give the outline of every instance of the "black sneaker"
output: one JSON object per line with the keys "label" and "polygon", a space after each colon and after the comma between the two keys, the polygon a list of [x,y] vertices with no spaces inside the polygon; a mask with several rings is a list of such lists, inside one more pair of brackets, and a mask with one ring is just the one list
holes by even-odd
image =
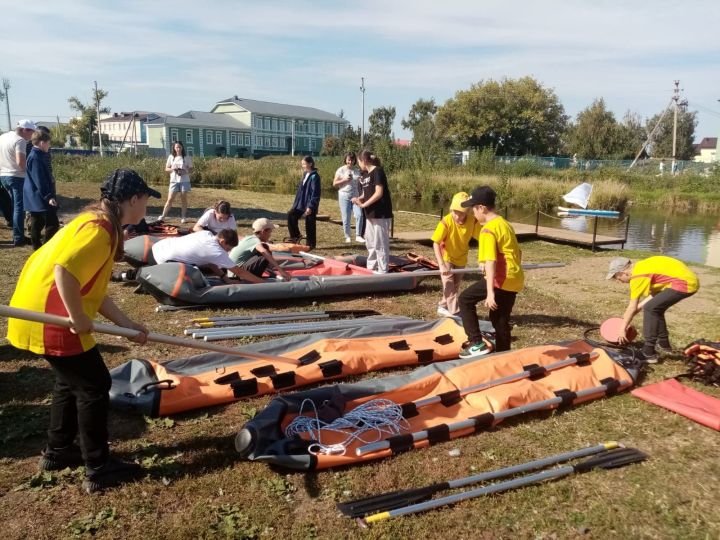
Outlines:
{"label": "black sneaker", "polygon": [[106,463],[101,466],[96,468],[90,467],[86,467],[85,479],[82,484],[83,490],[90,494],[102,491],[107,488],[112,487],[141,478],[145,473],[143,469],[139,464],[131,462],[127,462],[111,456]]}
{"label": "black sneaker", "polygon": [[672,355],[674,352],[671,346],[668,343],[668,346],[660,345],[659,344],[655,346],[655,351],[660,354],[667,355]]}
{"label": "black sneaker", "polygon": [[637,359],[647,364],[657,364],[659,360],[658,354],[654,352],[650,353],[641,350],[637,354]]}
{"label": "black sneaker", "polygon": [[81,451],[77,445],[74,444],[62,449],[54,449],[47,447],[41,452],[41,458],[38,465],[40,471],[55,471],[62,470],[66,468],[75,468],[84,464]]}
{"label": "black sneaker", "polygon": [[116,282],[136,282],[136,277],[137,271],[133,269],[128,270],[113,272],[111,275],[111,281]]}

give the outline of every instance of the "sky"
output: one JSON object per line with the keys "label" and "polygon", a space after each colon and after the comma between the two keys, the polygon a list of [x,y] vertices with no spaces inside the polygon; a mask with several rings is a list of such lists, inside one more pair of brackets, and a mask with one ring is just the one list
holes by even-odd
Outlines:
{"label": "sky", "polygon": [[[601,96],[619,120],[628,110],[647,118],[666,109],[677,79],[691,110],[699,112],[696,139],[720,136],[720,1],[688,2],[617,0],[570,1],[400,0],[185,1],[88,1],[23,2],[0,0],[0,12],[4,30],[0,35],[0,77],[10,80],[11,119],[66,120],[73,115],[66,100],[73,95],[88,103],[94,81],[109,94],[104,103],[112,112],[146,110],[178,115],[188,110],[210,110],[216,102],[232,96],[314,107],[334,113],[341,111],[354,126],[362,123],[360,82],[365,77],[365,117],[378,106],[396,106],[395,136],[410,138],[399,124],[417,98],[434,98],[439,105],[479,81],[532,76],[554,91],[571,118]],[[6,103],[0,103],[0,128],[7,129]]]}

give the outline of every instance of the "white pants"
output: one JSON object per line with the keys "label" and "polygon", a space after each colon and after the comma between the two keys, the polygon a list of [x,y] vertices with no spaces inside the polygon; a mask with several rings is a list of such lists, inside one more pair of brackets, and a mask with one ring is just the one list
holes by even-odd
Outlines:
{"label": "white pants", "polygon": [[366,218],[365,233],[366,246],[368,250],[367,264],[367,268],[374,271],[385,273],[388,271],[389,256],[389,234],[391,222],[391,218]]}

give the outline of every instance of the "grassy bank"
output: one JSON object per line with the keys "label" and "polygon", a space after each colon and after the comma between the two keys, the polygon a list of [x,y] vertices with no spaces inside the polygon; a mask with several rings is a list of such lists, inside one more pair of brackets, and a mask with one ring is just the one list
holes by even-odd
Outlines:
{"label": "grassy bank", "polygon": [[[499,165],[493,173],[475,174],[467,167],[452,167],[442,170],[396,170],[388,174],[393,197],[422,199],[442,202],[447,201],[458,191],[469,191],[482,183],[493,186],[509,206],[549,211],[561,201],[561,196],[582,181],[591,182],[594,187],[590,205],[596,208],[623,210],[629,205],[642,206],[662,206],[672,210],[710,212],[720,210],[720,176],[683,175],[658,177],[642,173],[629,173],[619,170],[578,171],[573,169],[558,170],[545,170],[539,167],[522,167],[515,164],[506,168]],[[240,188],[247,187],[256,190],[271,190],[277,193],[294,193],[300,177],[299,157],[270,157],[259,160],[227,158],[196,159],[192,179],[195,186]],[[164,168],[164,159],[128,156],[98,157],[54,156],[54,170],[58,179],[64,181],[96,182],[114,168],[126,166],[136,168],[151,184],[163,186],[168,182]],[[340,164],[340,158],[318,158],[317,163],[326,193],[333,192],[332,181],[336,169]]]}
{"label": "grassy bank", "polygon": [[[141,462],[151,471],[148,479],[90,498],[79,490],[81,470],[36,476],[37,455],[44,442],[53,378],[47,364],[0,341],[0,522],[6,539],[87,537],[140,539],[175,538],[445,538],[716,538],[720,536],[719,439],[717,433],[625,394],[551,414],[543,413],[504,424],[493,430],[362,466],[307,474],[278,472],[261,465],[238,461],[231,442],[238,429],[270,400],[267,396],[156,420],[112,412],[110,423],[112,451]],[[651,456],[646,463],[619,470],[589,473],[432,512],[384,522],[364,531],[338,513],[334,503],[388,490],[415,487],[496,468],[612,439],[640,448]],[[567,267],[528,271],[526,289],[519,295],[513,315],[515,348],[580,337],[585,329],[624,309],[628,292],[625,286],[602,279],[612,252],[597,253],[533,241],[522,246],[526,262],[565,261]],[[260,312],[329,309],[375,309],[383,313],[433,319],[440,292],[439,280],[427,280],[413,293],[307,300],[202,311],[203,315],[256,314]],[[703,284],[699,293],[669,310],[668,325],[677,346],[697,337],[719,338],[720,318],[716,303],[720,290],[720,270],[695,266]],[[110,294],[123,309],[155,331],[180,336],[195,312],[155,313],[152,297],[132,293],[132,288],[111,282]],[[142,346],[101,335],[101,351],[111,368],[133,358],[162,360],[192,355],[187,349],[157,344]],[[291,195],[238,191],[231,194],[241,232],[247,232],[258,211],[281,218],[290,203]],[[0,227],[0,241],[5,277],[0,284],[0,302],[7,303],[30,248],[6,249],[11,231]],[[62,211],[71,213],[97,196],[97,185],[64,182],[60,187]],[[340,226],[318,222],[318,250],[325,255],[347,252]],[[642,384],[658,381],[684,371],[680,357],[671,357],[647,371]],[[228,191],[203,188],[192,191],[192,217]],[[396,230],[428,229],[435,221],[421,216],[400,214]],[[412,250],[430,257],[430,248],[394,241],[391,252],[400,254]],[[158,213],[161,201],[154,201],[150,212]],[[719,389],[697,388],[719,397]],[[0,319],[0,336],[5,334],[5,321]]]}

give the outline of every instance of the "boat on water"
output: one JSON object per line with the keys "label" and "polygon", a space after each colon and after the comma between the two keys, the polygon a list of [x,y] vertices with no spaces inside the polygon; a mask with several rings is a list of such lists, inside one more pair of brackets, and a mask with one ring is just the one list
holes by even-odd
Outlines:
{"label": "boat on water", "polygon": [[558,206],[558,217],[592,216],[611,218],[616,218],[620,215],[619,211],[595,209],[589,209],[587,208],[592,191],[592,185],[588,183],[582,183],[563,196],[563,200],[569,204],[573,204],[581,208],[574,208],[570,207]]}

